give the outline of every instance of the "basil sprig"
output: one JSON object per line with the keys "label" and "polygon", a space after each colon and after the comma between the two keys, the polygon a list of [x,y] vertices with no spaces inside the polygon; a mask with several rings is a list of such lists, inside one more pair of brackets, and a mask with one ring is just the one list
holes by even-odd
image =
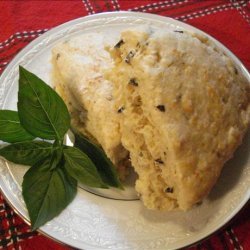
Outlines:
{"label": "basil sprig", "polygon": [[[24,174],[22,186],[22,192],[28,211],[33,231],[60,214],[74,198],[76,194],[78,181],[90,187],[103,188],[113,187],[122,188],[116,171],[112,163],[107,157],[102,149],[95,145],[84,137],[77,135],[76,142],[78,147],[71,147],[63,145],[63,139],[70,126],[70,116],[65,104],[59,95],[50,87],[38,77],[20,66],[19,71],[18,111],[0,110],[0,140],[11,144],[0,149],[0,155],[8,160],[17,164],[28,165],[32,167]],[[53,142],[48,142],[41,140],[33,140],[36,138],[51,140]]]}

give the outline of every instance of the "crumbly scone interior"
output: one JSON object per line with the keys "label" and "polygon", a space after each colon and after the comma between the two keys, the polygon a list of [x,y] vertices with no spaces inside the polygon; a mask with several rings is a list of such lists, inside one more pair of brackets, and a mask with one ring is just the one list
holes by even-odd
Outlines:
{"label": "crumbly scone interior", "polygon": [[132,164],[139,176],[136,185],[136,189],[141,196],[143,202],[148,208],[170,210],[176,207],[186,210],[205,197],[217,181],[224,163],[230,158],[241,141],[249,125],[250,115],[250,101],[249,84],[232,63],[230,59],[204,39],[191,34],[171,31],[156,31],[147,27],[142,29],[124,31],[119,42],[115,47],[110,49],[110,53],[115,63],[114,67],[106,73],[106,78],[114,84],[114,91],[115,107],[121,117],[120,121],[121,139],[123,145],[130,153]]}

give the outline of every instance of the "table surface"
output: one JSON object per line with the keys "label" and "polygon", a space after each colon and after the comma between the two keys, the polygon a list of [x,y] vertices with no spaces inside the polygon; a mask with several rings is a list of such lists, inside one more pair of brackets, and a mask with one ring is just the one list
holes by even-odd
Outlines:
{"label": "table surface", "polygon": [[[102,12],[125,10],[151,13],[174,18],[192,25],[206,32],[214,37],[221,42],[233,52],[241,60],[248,70],[250,69],[250,1],[246,0],[213,0],[209,1],[191,0],[169,0],[165,1],[149,0],[110,0],[54,0],[40,1],[24,0],[20,1],[0,0],[0,75],[16,54],[31,41],[48,30],[60,24],[76,18]],[[73,249],[67,246],[59,244],[37,232],[32,232],[29,227],[13,210],[4,199],[0,192],[0,249],[37,249],[41,250],[46,249]],[[188,249],[250,249],[250,204],[247,204],[242,210],[228,225],[218,232],[201,243]]]}

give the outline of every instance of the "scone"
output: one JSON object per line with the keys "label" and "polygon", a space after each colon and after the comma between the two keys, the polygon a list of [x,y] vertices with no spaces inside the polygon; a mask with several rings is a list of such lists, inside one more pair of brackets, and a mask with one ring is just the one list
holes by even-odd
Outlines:
{"label": "scone", "polygon": [[184,210],[188,209],[201,200],[208,194],[216,182],[226,161],[233,156],[234,151],[239,145],[249,125],[250,117],[250,92],[249,83],[241,76],[241,72],[234,66],[230,59],[205,38],[196,36],[186,32],[166,31],[159,31],[144,27],[139,29],[129,30],[122,32],[120,41],[114,47],[110,49],[110,53],[115,63],[113,67],[106,72],[106,79],[113,83],[114,106],[119,117],[121,140],[123,146],[129,151],[132,164],[139,176],[136,185],[136,189],[146,207],[151,209],[170,210],[177,208]]}
{"label": "scone", "polygon": [[92,33],[71,38],[71,39],[57,45],[52,49],[52,68],[53,82],[56,90],[61,96],[65,102],[70,112],[71,118],[71,123],[74,128],[101,145],[110,159],[119,169],[120,178],[124,178],[128,161],[128,153],[121,144],[121,137],[119,129],[119,114],[115,112],[113,96],[112,95],[113,87],[111,83],[103,78],[102,70],[108,69],[112,65],[112,61],[109,55],[104,48],[105,44],[103,34]]}

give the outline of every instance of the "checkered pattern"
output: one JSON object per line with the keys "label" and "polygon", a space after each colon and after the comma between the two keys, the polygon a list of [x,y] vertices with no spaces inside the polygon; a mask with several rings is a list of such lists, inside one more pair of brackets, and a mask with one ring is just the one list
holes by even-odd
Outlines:
{"label": "checkered pattern", "polygon": [[29,227],[13,210],[5,201],[0,193],[0,249],[13,250],[19,250],[23,249],[32,250],[47,250],[51,249],[62,250],[72,249],[72,248],[61,245],[41,235],[37,232],[32,232]]}
{"label": "checkered pattern", "polygon": [[[220,41],[238,56],[248,69],[250,69],[250,1],[246,0],[165,0],[158,1],[156,0],[118,0],[46,0],[32,1],[24,0],[20,1],[16,0],[0,0],[0,75],[16,54],[31,41],[53,27],[70,20],[80,17],[106,11],[117,11],[122,10],[137,11],[157,14],[174,18],[181,21],[186,22],[210,34]],[[71,249],[73,248],[61,245],[43,236],[36,232],[31,232],[29,227],[9,206],[0,194],[0,249],[17,249],[52,250]],[[243,249],[250,250],[250,204],[248,204],[242,212],[225,228],[209,238],[200,244],[190,248],[190,250],[203,249],[235,249],[239,250]]]}

